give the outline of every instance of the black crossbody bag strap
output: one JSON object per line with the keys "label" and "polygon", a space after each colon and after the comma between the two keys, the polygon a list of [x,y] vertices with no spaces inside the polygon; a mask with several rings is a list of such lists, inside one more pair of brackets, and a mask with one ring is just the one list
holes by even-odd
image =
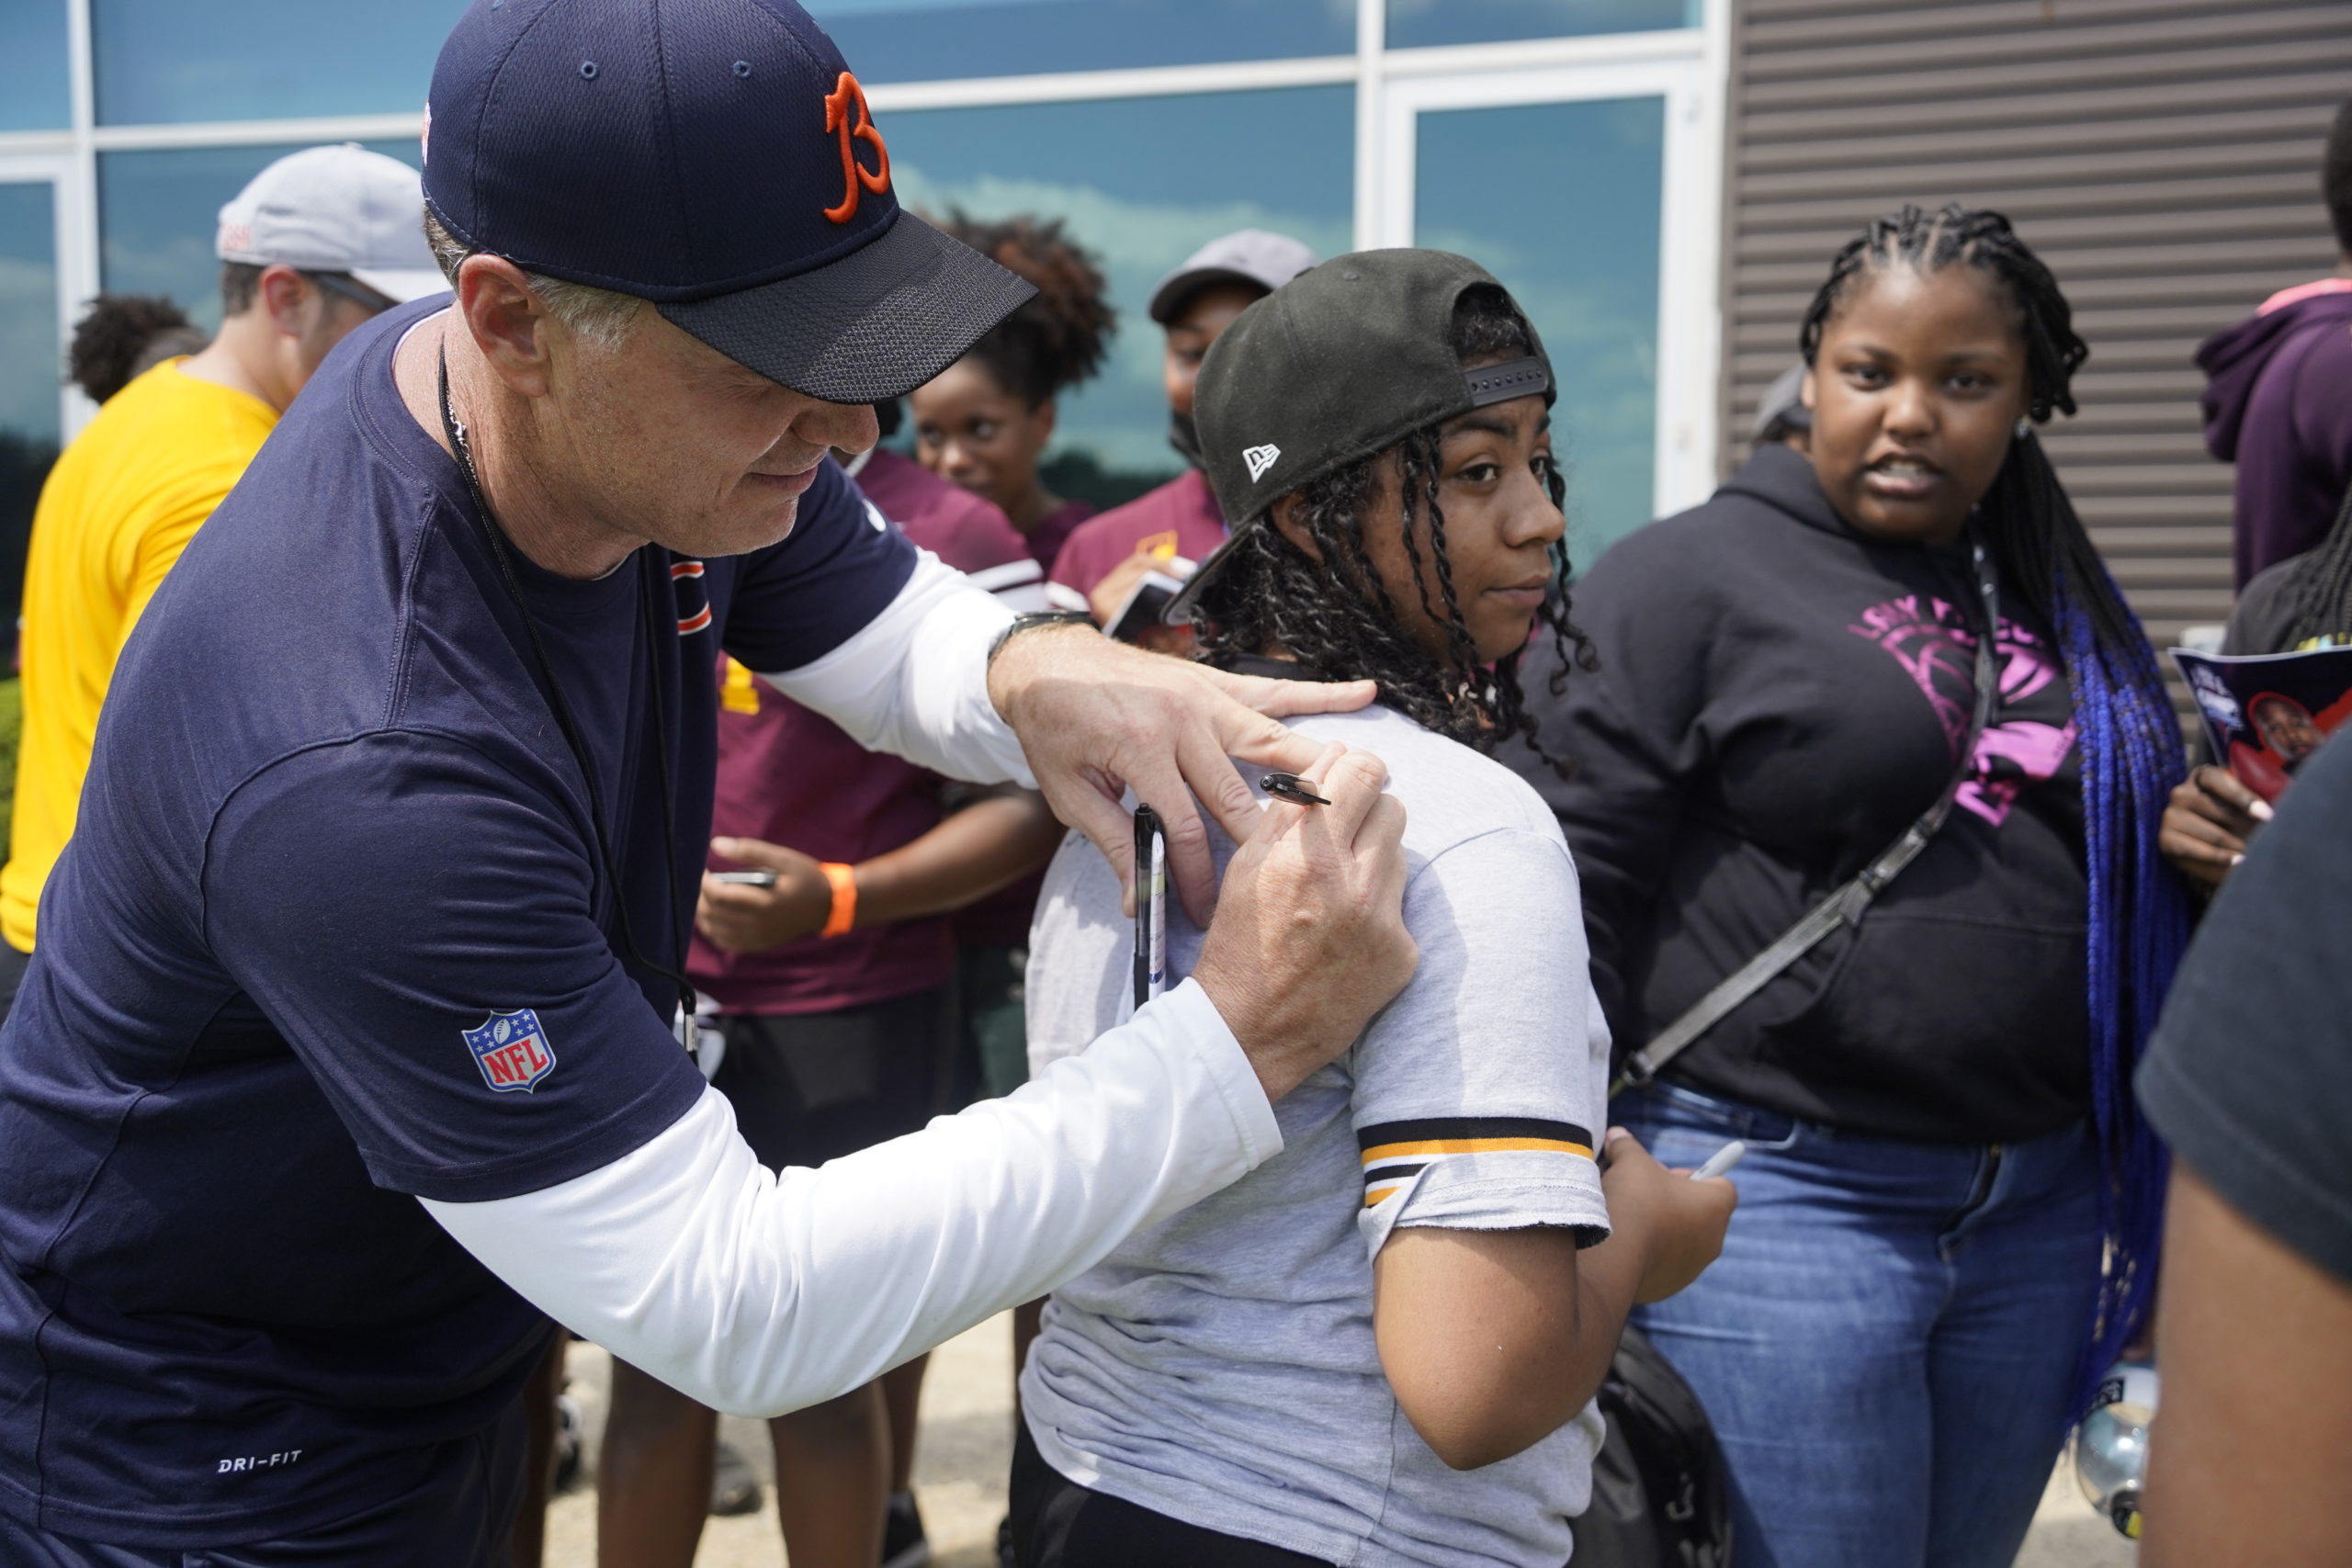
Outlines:
{"label": "black crossbody bag strap", "polygon": [[1998,694],[1999,671],[1996,644],[1999,613],[1997,585],[1981,541],[1972,541],[1972,558],[1982,613],[1974,668],[1974,697],[1969,729],[1953,773],[1935,803],[1856,875],[1823,898],[1762,952],[1720,983],[1627,1059],[1610,1092],[1648,1083],[1666,1065],[1843,924],[1858,924],[1871,903],[1923,850],[1945,822],[1958,793],[1974,771],[1977,746],[1989,723]]}

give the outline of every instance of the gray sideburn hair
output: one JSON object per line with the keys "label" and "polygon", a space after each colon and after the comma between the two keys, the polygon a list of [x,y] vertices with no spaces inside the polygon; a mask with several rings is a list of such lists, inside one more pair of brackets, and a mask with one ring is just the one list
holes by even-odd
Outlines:
{"label": "gray sideburn hair", "polygon": [[[599,347],[611,348],[621,343],[647,303],[642,299],[594,287],[526,272],[527,284],[556,319],[579,337]],[[462,262],[481,252],[453,235],[428,208],[423,215],[424,232],[436,264],[454,289]]]}

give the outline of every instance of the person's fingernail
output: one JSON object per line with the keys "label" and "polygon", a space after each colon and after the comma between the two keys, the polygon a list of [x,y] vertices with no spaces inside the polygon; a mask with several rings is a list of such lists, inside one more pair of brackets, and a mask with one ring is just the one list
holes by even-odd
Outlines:
{"label": "person's fingernail", "polygon": [[716,852],[729,858],[735,858],[736,852],[740,847],[740,840],[730,837],[716,837],[711,841],[711,847]]}
{"label": "person's fingernail", "polygon": [[2232,854],[2229,863],[2233,867],[2242,864],[2246,857],[2242,853]]}
{"label": "person's fingernail", "polygon": [[2258,821],[2267,822],[2275,818],[2275,811],[2268,802],[2257,799],[2248,808],[2248,814]]}

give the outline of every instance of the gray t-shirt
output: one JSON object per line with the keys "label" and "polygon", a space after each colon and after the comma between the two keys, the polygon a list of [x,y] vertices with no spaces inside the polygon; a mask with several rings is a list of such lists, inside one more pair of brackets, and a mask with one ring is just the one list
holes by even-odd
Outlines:
{"label": "gray t-shirt", "polygon": [[2344,1130],[2352,1118],[2352,971],[2344,961],[2346,934],[2352,923],[2352,741],[2338,735],[2301,767],[2272,823],[2256,835],[2207,912],[2180,968],[2135,1083],[2140,1102],[2160,1136],[2233,1208],[2320,1269],[2352,1282],[2352,1150]]}
{"label": "gray t-shirt", "polygon": [[[1421,953],[1415,977],[1340,1061],[1317,1074],[1275,1107],[1284,1149],[1242,1180],[1123,1244],[1104,1263],[1056,1292],[1021,1382],[1025,1419],[1045,1460],[1075,1483],[1186,1521],[1344,1564],[1493,1564],[1555,1568],[1570,1551],[1568,1518],[1585,1507],[1601,1420],[1592,1407],[1521,1455],[1470,1472],[1453,1472],[1423,1443],[1396,1403],[1374,1343],[1372,1259],[1397,1224],[1470,1229],[1564,1225],[1597,1241],[1609,1225],[1592,1147],[1605,1115],[1608,1035],[1590,985],[1575,871],[1554,818],[1531,788],[1498,763],[1385,709],[1302,720],[1298,731],[1379,755],[1408,813],[1405,918]],[[1033,930],[1026,1006],[1033,1071],[1077,1051],[1130,1013],[1132,932],[1113,872],[1075,835],[1049,869]],[[1169,899],[1170,985],[1191,972],[1202,937]],[[1233,846],[1215,834],[1220,874]]]}

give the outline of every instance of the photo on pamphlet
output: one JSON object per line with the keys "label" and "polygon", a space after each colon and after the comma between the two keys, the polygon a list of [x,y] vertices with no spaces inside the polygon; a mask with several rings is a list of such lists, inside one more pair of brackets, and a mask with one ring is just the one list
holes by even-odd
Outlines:
{"label": "photo on pamphlet", "polygon": [[2297,771],[2352,714],[2352,649],[2337,648],[2263,656],[2217,657],[2175,649],[2171,653],[2196,701],[2214,758],[2263,799],[2275,802],[2285,793]]}

